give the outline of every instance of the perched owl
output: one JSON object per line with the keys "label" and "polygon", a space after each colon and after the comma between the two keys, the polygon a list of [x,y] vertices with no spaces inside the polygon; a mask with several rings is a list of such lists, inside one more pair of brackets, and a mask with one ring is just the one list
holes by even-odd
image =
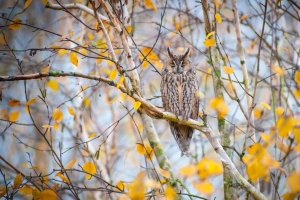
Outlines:
{"label": "perched owl", "polygon": [[[198,119],[199,100],[197,96],[198,87],[198,83],[196,75],[196,71],[190,64],[188,58],[190,51],[188,47],[185,51],[183,55],[175,55],[169,47],[167,50],[170,59],[163,68],[162,71],[161,92],[163,105],[165,110],[173,113],[177,116],[182,116],[186,120],[189,118],[196,120]],[[193,128],[173,122],[170,122],[171,131],[180,148],[182,152],[181,156],[185,155],[188,156],[190,143],[193,135]]]}

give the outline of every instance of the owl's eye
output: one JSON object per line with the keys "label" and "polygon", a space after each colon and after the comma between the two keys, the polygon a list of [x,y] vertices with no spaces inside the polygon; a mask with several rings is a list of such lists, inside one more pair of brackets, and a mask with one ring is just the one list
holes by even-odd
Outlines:
{"label": "owl's eye", "polygon": [[173,69],[175,67],[175,63],[172,63],[171,66]]}
{"label": "owl's eye", "polygon": [[182,69],[185,65],[183,62],[181,65]]}

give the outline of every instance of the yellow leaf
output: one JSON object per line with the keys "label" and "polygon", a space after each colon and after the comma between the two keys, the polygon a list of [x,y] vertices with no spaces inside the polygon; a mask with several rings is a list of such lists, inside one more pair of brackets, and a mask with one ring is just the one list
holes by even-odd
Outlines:
{"label": "yellow leaf", "polygon": [[156,13],[157,9],[156,7],[153,3],[152,0],[145,0],[145,2],[144,3],[146,8],[151,9],[153,9]]}
{"label": "yellow leaf", "polygon": [[70,161],[69,162],[65,167],[65,169],[69,169],[72,168],[75,163],[76,163],[77,159],[73,159]]}
{"label": "yellow leaf", "polygon": [[46,68],[41,69],[41,72],[44,73],[48,72],[50,68],[49,64],[48,66],[44,67]]}
{"label": "yellow leaf", "polygon": [[260,102],[261,105],[265,108],[269,110],[271,109],[270,105],[264,102]]}
{"label": "yellow leaf", "polygon": [[164,64],[163,63],[163,62],[159,60],[160,61],[154,61],[154,65],[158,67],[160,69],[162,69]]}
{"label": "yellow leaf", "polygon": [[222,23],[222,19],[220,15],[217,13],[215,14],[215,18],[218,23]]}
{"label": "yellow leaf", "polygon": [[278,129],[278,135],[282,137],[287,137],[290,132],[292,131],[295,124],[294,122],[294,118],[291,116],[283,116],[279,117],[276,124],[276,128]]}
{"label": "yellow leaf", "polygon": [[211,108],[215,109],[218,114],[218,118],[220,119],[227,115],[228,111],[229,113],[229,109],[228,107],[225,103],[223,99],[219,97],[217,97],[213,99],[210,102],[210,104]]}
{"label": "yellow leaf", "polygon": [[215,31],[211,31],[213,32],[208,33],[206,37],[206,40],[211,36],[215,34]]}
{"label": "yellow leaf", "polygon": [[296,199],[297,193],[285,192],[287,193],[285,193],[281,196],[283,199],[284,200],[289,200]]}
{"label": "yellow leaf", "polygon": [[2,186],[0,186],[0,198],[2,198],[7,192],[7,191],[6,187]]}
{"label": "yellow leaf", "polygon": [[205,181],[201,182],[193,182],[193,186],[201,193],[208,194],[208,195],[212,193],[213,191],[213,185],[208,181]]}
{"label": "yellow leaf", "polygon": [[124,75],[122,75],[119,80],[116,87],[119,88],[124,81],[125,79]]}
{"label": "yellow leaf", "polygon": [[117,70],[115,69],[110,72],[110,77],[109,75],[110,80],[114,80],[117,74]]}
{"label": "yellow leaf", "polygon": [[29,185],[25,184],[25,186],[21,188],[19,188],[19,192],[20,192],[24,195],[32,194],[32,190],[33,190]]}
{"label": "yellow leaf", "polygon": [[52,188],[52,190],[56,190],[59,186],[59,184],[57,182]]}
{"label": "yellow leaf", "polygon": [[10,23],[9,28],[11,30],[16,30],[18,29],[23,25],[19,23],[22,23],[22,20],[18,18],[14,18]]}
{"label": "yellow leaf", "polygon": [[166,188],[165,193],[164,191],[166,199],[167,200],[176,200],[177,198],[177,194],[174,189],[170,186],[168,185]]}
{"label": "yellow leaf", "polygon": [[116,185],[116,186],[119,190],[124,191],[124,185],[122,181],[119,181]]}
{"label": "yellow leaf", "polygon": [[92,40],[94,39],[94,35],[93,37],[92,33],[88,32],[87,34],[89,39]]}
{"label": "yellow leaf", "polygon": [[21,185],[22,181],[22,176],[20,172],[14,179],[14,184],[12,185],[12,189],[16,189],[17,188]]}
{"label": "yellow leaf", "polygon": [[90,101],[88,97],[84,97],[83,102],[86,108],[89,108],[90,106]]}
{"label": "yellow leaf", "polygon": [[300,127],[295,127],[293,131],[294,131],[295,140],[296,140],[299,145],[300,143]]}
{"label": "yellow leaf", "polygon": [[127,26],[125,27],[129,34],[130,33],[132,32],[132,26]]}
{"label": "yellow leaf", "polygon": [[296,99],[299,100],[300,98],[300,87],[299,89],[295,89],[293,93]]}
{"label": "yellow leaf", "polygon": [[56,123],[60,123],[62,120],[64,116],[63,112],[58,108],[55,108],[53,111],[52,116]]}
{"label": "yellow leaf", "polygon": [[138,110],[141,105],[141,102],[137,101],[135,101],[133,105],[134,109],[137,110]]}
{"label": "yellow leaf", "polygon": [[161,185],[156,181],[152,179],[146,179],[144,182],[145,186],[148,187],[155,189],[159,189]]}
{"label": "yellow leaf", "polygon": [[59,55],[63,55],[67,53],[69,50],[65,49],[60,49],[58,52]]}
{"label": "yellow leaf", "polygon": [[87,50],[85,49],[81,49],[81,53],[85,55],[87,55]]}
{"label": "yellow leaf", "polygon": [[59,172],[54,176],[57,176],[63,180],[65,182],[69,184],[70,184],[70,180],[61,173],[63,172]]}
{"label": "yellow leaf", "polygon": [[151,160],[154,154],[154,152],[152,148],[150,146],[146,145],[146,153],[145,154],[147,159]]}
{"label": "yellow leaf", "polygon": [[278,148],[279,149],[284,152],[287,153],[289,151],[289,147],[280,140],[278,138],[276,141],[276,145]]}
{"label": "yellow leaf", "polygon": [[55,192],[50,189],[46,189],[42,191],[34,196],[34,199],[43,200],[56,200],[57,198],[57,196]]}
{"label": "yellow leaf", "polygon": [[259,119],[261,117],[262,113],[262,112],[261,108],[257,107],[256,106],[253,110],[253,114],[255,118]]}
{"label": "yellow leaf", "polygon": [[144,69],[148,66],[149,62],[147,61],[143,61],[142,65],[142,69]]}
{"label": "yellow leaf", "polygon": [[240,19],[241,19],[241,21],[246,19],[247,17],[248,19],[249,14],[243,14]]}
{"label": "yellow leaf", "polygon": [[52,80],[47,81],[46,86],[50,87],[52,90],[57,91],[59,90],[59,86],[58,82],[54,79],[50,79]]}
{"label": "yellow leaf", "polygon": [[155,168],[159,173],[160,174],[164,177],[168,179],[170,178],[170,173],[169,172],[158,167]]}
{"label": "yellow leaf", "polygon": [[300,152],[300,145],[298,145],[294,147],[294,150],[298,152]]}
{"label": "yellow leaf", "polygon": [[137,142],[136,147],[137,152],[143,155],[147,154],[146,153],[146,152],[145,148],[143,144],[138,143]]}
{"label": "yellow leaf", "polygon": [[96,133],[93,133],[89,135],[88,138],[92,138],[96,136]]}
{"label": "yellow leaf", "polygon": [[221,174],[223,171],[222,165],[219,163],[213,160],[207,158],[203,158],[202,160],[198,162],[197,167],[199,173],[198,175],[200,179],[205,179],[210,177],[208,176],[215,176]]}
{"label": "yellow leaf", "polygon": [[93,162],[86,162],[83,166],[83,170],[89,173],[90,173],[90,174],[86,174],[85,175],[86,179],[89,179],[87,180],[91,179],[92,175],[89,175],[92,174],[95,174],[97,170],[96,167]]}
{"label": "yellow leaf", "polygon": [[224,65],[223,70],[226,74],[230,74],[234,72],[234,68],[233,68],[229,66],[225,66]]}
{"label": "yellow leaf", "polygon": [[152,48],[148,47],[145,47],[145,46],[141,48],[141,50],[142,54],[139,54],[139,56],[140,60],[144,61],[144,56],[148,59],[146,60],[155,61],[159,61],[159,57]]}
{"label": "yellow leaf", "polygon": [[281,67],[276,65],[277,66],[272,66],[272,68],[271,68],[273,72],[277,73],[279,76],[283,76],[284,75],[284,71],[282,67],[281,69]]}
{"label": "yellow leaf", "polygon": [[24,4],[24,9],[25,9],[31,4],[32,0],[26,0]]}
{"label": "yellow leaf", "polygon": [[216,40],[214,39],[208,39],[203,42],[206,47],[210,47],[216,44]]}
{"label": "yellow leaf", "polygon": [[19,116],[19,111],[13,111],[11,112],[10,112],[9,116],[9,120],[12,122],[18,121],[17,120]]}
{"label": "yellow leaf", "polygon": [[20,103],[20,101],[16,99],[11,99],[8,104],[8,106],[15,107],[13,106],[18,106]]}
{"label": "yellow leaf", "polygon": [[292,172],[288,178],[287,177],[287,182],[290,188],[292,193],[296,193],[300,191],[300,186],[299,182],[300,178],[300,173],[298,172],[293,172],[293,174]]}
{"label": "yellow leaf", "polygon": [[43,125],[42,127],[47,129],[48,128],[52,128],[54,126],[48,125]]}
{"label": "yellow leaf", "polygon": [[75,52],[71,52],[69,58],[70,56],[70,59],[71,63],[75,65],[77,68],[78,64],[78,58],[76,53]]}
{"label": "yellow leaf", "polygon": [[275,111],[277,115],[282,115],[283,114],[285,110],[281,107],[277,107]]}
{"label": "yellow leaf", "polygon": [[75,115],[74,109],[70,106],[68,106],[68,110],[71,115]]}
{"label": "yellow leaf", "polygon": [[299,70],[295,72],[295,77],[294,75],[296,83],[299,85],[300,85],[300,70]]}
{"label": "yellow leaf", "polygon": [[36,101],[36,98],[33,98],[29,100],[25,103],[25,107],[26,106],[30,105]]}
{"label": "yellow leaf", "polygon": [[59,126],[58,122],[57,124],[56,122],[53,126],[54,129],[57,130],[58,130]]}
{"label": "yellow leaf", "polygon": [[117,98],[114,98],[112,99],[107,102],[108,104],[112,104],[113,102],[117,100]]}
{"label": "yellow leaf", "polygon": [[197,171],[197,167],[194,165],[190,165],[183,167],[180,169],[180,173],[185,176],[190,176],[196,173]]}
{"label": "yellow leaf", "polygon": [[[61,48],[61,46],[53,45],[55,46],[51,46],[48,48],[59,49]],[[55,42],[55,41],[54,40],[54,42]]]}

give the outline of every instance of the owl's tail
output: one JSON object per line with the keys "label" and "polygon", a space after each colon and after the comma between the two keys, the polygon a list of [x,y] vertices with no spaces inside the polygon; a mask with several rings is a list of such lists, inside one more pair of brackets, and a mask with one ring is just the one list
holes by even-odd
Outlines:
{"label": "owl's tail", "polygon": [[190,144],[193,134],[193,129],[190,127],[171,122],[170,127],[171,127],[171,131],[179,147],[182,152],[181,156],[183,156],[184,155],[188,157],[189,155],[189,150]]}

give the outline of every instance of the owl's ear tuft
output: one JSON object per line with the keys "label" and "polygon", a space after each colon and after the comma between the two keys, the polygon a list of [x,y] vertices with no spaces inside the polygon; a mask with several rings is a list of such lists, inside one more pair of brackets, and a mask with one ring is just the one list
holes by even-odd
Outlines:
{"label": "owl's ear tuft", "polygon": [[183,58],[189,57],[190,53],[190,49],[188,48],[187,48],[184,53]]}
{"label": "owl's ear tuft", "polygon": [[169,57],[174,58],[174,55],[172,50],[168,47],[167,50]]}

